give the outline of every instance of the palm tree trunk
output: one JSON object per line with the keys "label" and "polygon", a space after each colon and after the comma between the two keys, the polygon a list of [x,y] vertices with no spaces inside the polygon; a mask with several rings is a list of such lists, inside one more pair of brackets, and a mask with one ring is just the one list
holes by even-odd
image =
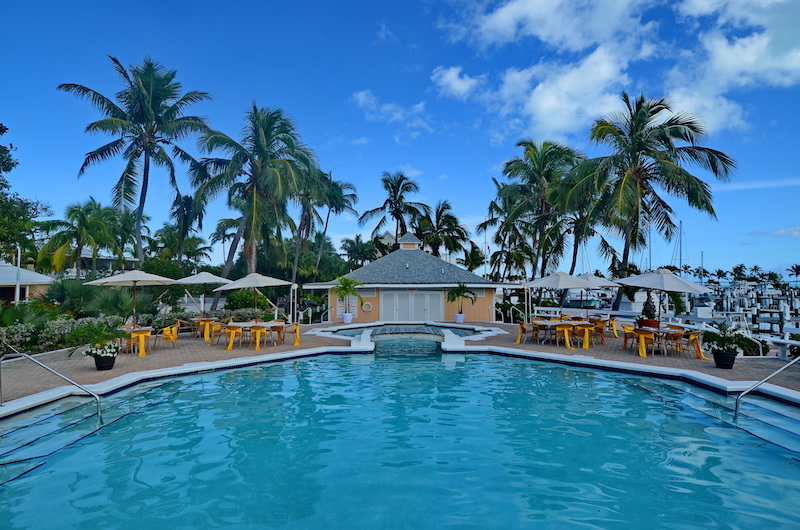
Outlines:
{"label": "palm tree trunk", "polygon": [[139,203],[136,218],[136,250],[138,261],[138,269],[142,268],[144,260],[144,251],[142,243],[142,221],[144,209],[149,178],[150,159],[150,155],[149,151],[145,150]]}
{"label": "palm tree trunk", "polygon": [[75,263],[76,278],[79,282],[81,279],[81,255],[83,246],[79,244],[76,251],[77,253]]}
{"label": "palm tree trunk", "polygon": [[331,209],[329,208],[327,213],[323,232],[319,247],[318,252],[315,268],[314,277],[313,281],[316,282],[319,268],[323,251],[325,244],[325,240],[327,232],[329,220],[331,213]]}
{"label": "palm tree trunk", "polygon": [[[619,278],[623,278],[627,277],[627,269],[628,267],[632,233],[631,235],[632,227],[628,226],[625,235],[625,242],[622,259],[620,267]],[[622,296],[623,296],[622,289],[619,289],[612,305],[612,310],[618,311],[621,304]]]}
{"label": "palm tree trunk", "polygon": [[[222,277],[227,278],[233,263],[236,251],[245,229],[246,221],[244,215],[238,229],[231,243],[223,269],[221,273]],[[214,298],[211,309],[213,311],[217,309],[217,307],[221,293],[217,292]]]}
{"label": "palm tree trunk", "polygon": [[577,235],[577,228],[573,234],[573,252],[570,270],[568,274],[573,275],[575,271],[577,262],[577,258],[580,244],[580,239]]}

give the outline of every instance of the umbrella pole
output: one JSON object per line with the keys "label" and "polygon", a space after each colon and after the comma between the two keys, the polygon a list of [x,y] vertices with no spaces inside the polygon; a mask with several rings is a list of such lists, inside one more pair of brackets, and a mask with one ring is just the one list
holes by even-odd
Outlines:
{"label": "umbrella pole", "polygon": [[136,282],[133,282],[133,322],[135,328],[137,320],[136,315]]}
{"label": "umbrella pole", "polygon": [[203,289],[202,308],[201,313],[202,317],[206,316],[205,310],[206,300],[206,288],[207,288],[206,284],[203,284]]}
{"label": "umbrella pole", "polygon": [[256,288],[253,288],[254,311],[255,316],[254,319],[257,320],[258,318],[257,301]]}

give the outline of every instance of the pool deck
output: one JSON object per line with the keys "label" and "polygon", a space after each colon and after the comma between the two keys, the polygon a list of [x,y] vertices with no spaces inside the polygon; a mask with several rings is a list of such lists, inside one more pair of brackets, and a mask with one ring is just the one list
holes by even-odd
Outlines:
{"label": "pool deck", "polygon": [[[334,326],[332,324],[301,325],[301,346],[292,346],[290,337],[284,344],[266,346],[256,353],[251,346],[235,347],[230,351],[225,351],[224,344],[209,346],[202,340],[183,335],[179,339],[177,348],[163,346],[143,357],[122,354],[118,356],[114,368],[108,371],[96,371],[93,360],[77,353],[70,357],[63,351],[39,354],[36,359],[83,385],[94,385],[130,374],[186,367],[199,363],[210,363],[262,356],[263,360],[302,350],[344,347],[349,346],[350,340],[306,334],[308,330]],[[717,369],[713,362],[694,358],[691,354],[640,357],[632,350],[623,350],[621,338],[607,337],[607,344],[594,346],[587,350],[569,350],[562,346],[532,343],[516,345],[517,325],[490,323],[466,323],[503,329],[508,334],[499,334],[476,341],[467,340],[466,344],[472,346],[492,346],[522,351],[551,353],[569,356],[593,357],[600,360],[629,363],[633,368],[660,367],[695,371],[731,381],[759,381],[786,363],[774,354],[763,357],[739,357],[732,370]],[[64,381],[26,359],[10,359],[2,362],[2,398],[4,403],[66,386]],[[774,378],[770,383],[791,390],[800,391],[800,366],[795,365]],[[5,406],[0,409],[0,416],[4,415]]]}

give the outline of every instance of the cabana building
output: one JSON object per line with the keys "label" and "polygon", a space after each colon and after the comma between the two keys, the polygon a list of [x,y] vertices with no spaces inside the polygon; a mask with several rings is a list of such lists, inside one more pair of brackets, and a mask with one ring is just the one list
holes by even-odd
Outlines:
{"label": "cabana building", "polygon": [[23,301],[27,296],[43,294],[47,289],[50,283],[54,281],[51,277],[21,268],[5,262],[0,261],[0,301],[9,302],[13,302],[15,299],[16,286],[19,285],[19,299]]}
{"label": "cabana building", "polygon": [[[407,233],[398,240],[400,248],[344,276],[363,283],[358,289],[364,303],[360,304],[354,296],[349,303],[354,322],[363,323],[381,321],[453,321],[458,310],[458,302],[447,302],[446,297],[448,290],[463,283],[477,296],[473,305],[470,300],[462,300],[465,321],[495,321],[495,292],[505,284],[492,282],[478,275],[451,264],[420,249],[421,243],[413,234]],[[329,298],[329,321],[340,321],[345,306],[330,291],[337,281],[304,284],[303,289],[327,289]]]}

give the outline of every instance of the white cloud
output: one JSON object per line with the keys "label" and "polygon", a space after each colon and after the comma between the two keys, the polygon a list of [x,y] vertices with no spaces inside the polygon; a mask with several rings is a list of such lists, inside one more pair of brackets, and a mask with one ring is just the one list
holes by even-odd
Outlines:
{"label": "white cloud", "polygon": [[[429,123],[424,101],[409,106],[405,106],[395,103],[383,103],[368,89],[353,93],[350,99],[353,104],[364,113],[364,117],[369,121],[374,121],[400,125],[411,130],[409,136],[413,139],[418,136],[421,129],[431,133],[433,129]],[[401,140],[397,143],[402,143],[402,135],[395,135],[396,140]]]}
{"label": "white cloud", "polygon": [[462,74],[462,66],[452,66],[448,68],[442,66],[438,66],[432,72],[431,79],[438,88],[440,93],[445,96],[453,97],[458,99],[465,100],[483,81],[484,76],[472,77],[466,74]]}
{"label": "white cloud", "polygon": [[484,12],[483,6],[474,6],[464,17],[462,25],[450,25],[451,35],[456,38],[470,37],[476,39],[481,46],[502,45],[529,37],[534,37],[555,48],[568,51],[579,51],[614,40],[620,34],[630,35],[632,31],[644,34],[647,30],[638,17],[648,5],[654,4],[652,0],[605,0],[601,2],[594,0],[507,0],[492,11]]}
{"label": "white cloud", "polygon": [[713,185],[713,192],[732,191],[742,190],[765,189],[787,187],[795,187],[800,186],[800,178],[787,178],[785,179],[781,179],[757,181],[751,181],[716,184]]}
{"label": "white cloud", "polygon": [[792,239],[800,239],[800,226],[797,226],[789,228],[771,231],[772,235],[780,237],[788,237]]}
{"label": "white cloud", "polygon": [[405,176],[412,179],[424,174],[421,170],[415,168],[410,164],[405,164],[398,167],[398,171],[402,172]]}
{"label": "white cloud", "polygon": [[354,145],[365,145],[369,143],[369,139],[365,137],[358,137],[350,142]]}
{"label": "white cloud", "polygon": [[539,139],[560,139],[573,133],[584,132],[595,118],[619,108],[620,104],[619,94],[621,89],[629,80],[624,70],[627,64],[625,58],[615,53],[610,47],[601,46],[577,63],[564,65],[549,63],[541,63],[524,70],[510,69],[502,74],[500,87],[492,97],[499,106],[501,115],[518,114],[524,117],[523,132]]}

